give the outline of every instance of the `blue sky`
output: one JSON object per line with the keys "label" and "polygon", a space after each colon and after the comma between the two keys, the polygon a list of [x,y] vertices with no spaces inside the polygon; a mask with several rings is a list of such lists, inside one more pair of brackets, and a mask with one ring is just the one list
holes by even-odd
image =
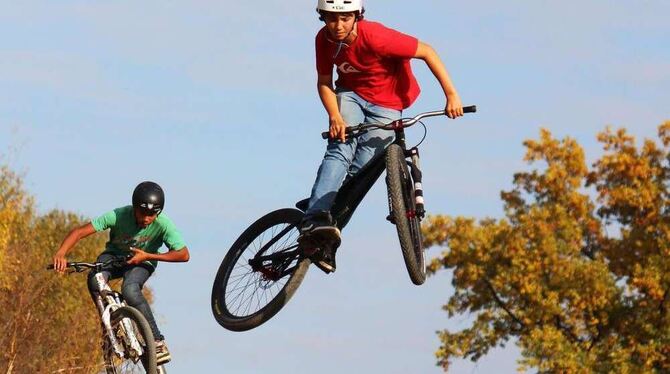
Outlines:
{"label": "blue sky", "polygon": [[[218,371],[236,373],[278,372],[438,373],[433,353],[439,345],[435,330],[467,326],[468,315],[450,319],[439,309],[452,292],[448,273],[439,274],[420,287],[412,286],[406,274],[392,226],[387,224],[384,185],[375,186],[345,231],[336,274],[326,276],[312,268],[291,303],[267,324],[244,334],[222,330],[210,314],[209,299],[213,277],[228,247],[245,227],[267,211],[289,206],[308,194],[325,146],[318,134],[326,128],[326,117],[316,95],[312,38],[320,27],[312,0],[268,0],[261,3],[221,1],[39,1],[0,1],[0,158],[25,175],[26,187],[36,196],[41,212],[57,207],[91,217],[128,202],[134,184],[147,179],[159,181],[168,193],[166,211],[183,231],[193,257],[186,265],[161,264],[150,284],[155,289],[157,314],[174,356],[170,373]],[[608,125],[626,127],[639,138],[655,137],[657,125],[670,118],[670,49],[668,45],[670,4],[666,1],[504,1],[474,1],[470,2],[367,0],[367,17],[411,34],[432,45],[442,57],[465,104],[478,104],[479,113],[454,121],[433,118],[421,152],[428,212],[479,217],[502,215],[499,191],[510,187],[513,172],[524,169],[522,140],[536,137],[543,126],[558,136],[573,136],[584,146],[591,161],[601,153],[594,135]],[[513,373],[518,350],[507,347],[474,364],[465,360],[454,363],[453,373]],[[412,64],[424,92],[407,114],[442,108],[445,100],[427,68],[420,61]],[[418,140],[419,130],[408,135]]]}

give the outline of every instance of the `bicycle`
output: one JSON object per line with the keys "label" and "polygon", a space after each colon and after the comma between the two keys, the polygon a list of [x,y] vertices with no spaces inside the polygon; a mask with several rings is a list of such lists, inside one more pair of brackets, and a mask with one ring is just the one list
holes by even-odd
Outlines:
{"label": "bicycle", "polygon": [[[222,261],[214,281],[211,298],[211,307],[215,318],[220,325],[232,331],[245,331],[259,326],[277,314],[288,302],[302,282],[311,262],[310,254],[314,250],[302,248],[297,243],[299,224],[307,207],[308,199],[297,202],[294,208],[285,208],[271,212],[260,218],[248,227],[233,244]],[[416,285],[424,284],[426,271],[420,226],[420,222],[425,214],[418,147],[423,139],[415,146],[407,149],[404,129],[421,122],[423,118],[445,115],[445,110],[421,113],[412,118],[403,118],[384,125],[372,124],[361,124],[347,128],[347,136],[357,136],[371,129],[386,129],[395,131],[395,139],[384,152],[376,156],[356,174],[344,182],[335,199],[331,212],[338,228],[343,229],[364,197],[385,169],[389,208],[387,219],[396,227],[405,264],[411,281]],[[476,113],[476,106],[463,107],[465,113]],[[324,139],[328,138],[328,132],[321,133]]]}
{"label": "bicycle", "polygon": [[[156,351],[154,337],[149,324],[140,311],[126,304],[122,295],[111,288],[100,272],[105,269],[125,266],[126,258],[116,258],[103,262],[68,262],[66,267],[72,269],[69,273],[80,273],[88,269],[93,272],[100,291],[92,294],[100,316],[103,330],[104,374],[134,373],[159,374],[165,374],[166,370],[163,365],[157,366]],[[50,271],[55,265],[51,264],[46,267]]]}

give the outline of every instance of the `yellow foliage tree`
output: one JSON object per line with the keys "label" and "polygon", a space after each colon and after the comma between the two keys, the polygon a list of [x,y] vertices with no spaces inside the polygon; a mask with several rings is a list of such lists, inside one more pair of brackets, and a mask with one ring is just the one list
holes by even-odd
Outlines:
{"label": "yellow foliage tree", "polygon": [[[31,197],[23,190],[20,178],[5,166],[0,168],[0,373],[94,373],[100,371],[102,362],[99,318],[87,290],[85,275],[59,276],[52,271],[46,271],[46,265],[52,262],[52,256],[69,230],[84,223],[84,219],[73,214],[55,210],[44,215],[37,214]],[[79,242],[75,252],[78,260],[93,261],[104,247],[105,235],[96,235]]]}
{"label": "yellow foliage tree", "polygon": [[422,228],[426,247],[436,245],[446,248],[440,256],[432,260],[428,270],[433,273],[445,268],[453,272],[454,293],[443,308],[452,316],[463,313],[474,316],[472,323],[462,331],[438,331],[441,345],[436,354],[439,364],[447,371],[451,358],[458,357],[478,360],[492,348],[513,341],[520,349],[519,371],[535,368],[539,373],[670,373],[670,324],[668,312],[670,292],[670,121],[658,127],[660,144],[646,139],[639,150],[634,139],[623,129],[614,131],[609,128],[597,137],[604,146],[604,155],[589,168],[586,164],[583,150],[573,138],[558,140],[542,129],[540,139],[523,142],[527,150],[525,160],[541,167],[514,175],[514,189],[501,193],[505,211],[505,218],[477,220],[463,217],[431,216]]}

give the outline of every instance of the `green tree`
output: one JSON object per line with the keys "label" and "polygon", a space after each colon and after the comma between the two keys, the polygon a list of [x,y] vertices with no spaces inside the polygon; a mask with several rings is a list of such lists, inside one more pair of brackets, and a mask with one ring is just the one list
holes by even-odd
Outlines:
{"label": "green tree", "polygon": [[[0,373],[85,373],[98,372],[102,364],[100,323],[94,306],[86,290],[86,275],[60,276],[51,271],[46,271],[46,265],[52,262],[52,256],[69,230],[86,222],[82,217],[62,211],[53,211],[41,216],[36,211],[33,200],[23,189],[21,179],[7,167],[0,167],[0,311]],[[79,260],[94,260],[104,247],[105,235],[95,235],[80,242],[73,253]]]}
{"label": "green tree", "polygon": [[523,142],[527,150],[525,160],[536,167],[529,171],[515,174],[513,190],[501,192],[505,218],[476,220],[462,217],[430,216],[423,228],[426,246],[438,245],[445,248],[441,255],[430,262],[429,269],[432,273],[445,269],[453,271],[454,293],[443,307],[449,315],[464,314],[473,316],[472,323],[462,331],[438,331],[441,344],[436,354],[439,364],[447,371],[451,359],[457,357],[478,360],[492,348],[513,341],[521,351],[519,370],[535,369],[543,373],[629,373],[670,372],[670,327],[668,312],[670,285],[670,192],[668,187],[670,172],[670,121],[658,127],[659,143],[646,139],[640,149],[623,128],[615,132],[609,128],[597,137],[604,146],[604,155],[589,168],[586,164],[583,150],[573,138],[558,140],[542,129],[540,139]]}

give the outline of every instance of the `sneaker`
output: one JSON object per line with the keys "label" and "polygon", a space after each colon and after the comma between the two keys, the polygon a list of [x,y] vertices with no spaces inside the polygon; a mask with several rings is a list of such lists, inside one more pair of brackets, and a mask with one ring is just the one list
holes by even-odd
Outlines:
{"label": "sneaker", "polygon": [[323,212],[312,216],[305,220],[300,224],[298,242],[305,254],[309,256],[317,267],[327,273],[335,272],[335,252],[341,241],[341,234],[339,229],[333,224],[331,216],[328,212]]}
{"label": "sneaker", "polygon": [[329,212],[325,211],[321,211],[316,213],[305,216],[299,225],[299,230],[301,234],[306,234],[312,231],[321,227],[333,227],[333,221],[332,217]]}
{"label": "sneaker", "polygon": [[166,344],[164,340],[159,340],[161,341],[156,341],[156,351],[157,365],[162,365],[169,362],[171,360],[171,356]]}
{"label": "sneaker", "polygon": [[299,225],[300,236],[298,238],[298,243],[307,243],[311,245],[321,245],[324,240],[340,241],[340,231],[334,224],[331,216],[329,212],[320,212],[303,219],[303,220]]}

